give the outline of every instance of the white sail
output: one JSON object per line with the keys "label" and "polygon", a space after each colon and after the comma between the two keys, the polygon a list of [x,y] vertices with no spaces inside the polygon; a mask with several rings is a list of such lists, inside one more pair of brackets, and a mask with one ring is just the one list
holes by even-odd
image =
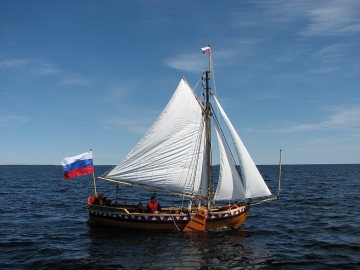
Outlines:
{"label": "white sail", "polygon": [[220,131],[217,122],[215,122],[215,126],[218,140],[219,144],[220,156],[220,164],[219,179],[215,196],[214,200],[241,200],[245,198],[245,190],[242,184],[239,174],[236,169],[235,165],[228,148]]}
{"label": "white sail", "polygon": [[240,167],[241,172],[241,176],[245,189],[245,198],[252,198],[263,197],[272,195],[261,175],[252,159],[233,126],[220,104],[216,97],[214,96],[216,102],[222,116],[223,117],[228,128],[235,146]]}
{"label": "white sail", "polygon": [[176,192],[198,195],[204,195],[204,191],[201,192],[201,173],[203,164],[204,150],[205,128],[203,117],[203,108],[193,91],[184,78],[180,82],[176,90],[168,104],[150,129],[132,151],[126,156],[124,160],[106,175],[107,178],[140,184]]}

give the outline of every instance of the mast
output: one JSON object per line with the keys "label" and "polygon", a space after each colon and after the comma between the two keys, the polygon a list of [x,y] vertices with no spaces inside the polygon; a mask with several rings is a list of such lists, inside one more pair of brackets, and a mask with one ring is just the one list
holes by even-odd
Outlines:
{"label": "mast", "polygon": [[282,151],[280,148],[280,157],[279,166],[279,170],[278,185],[278,192],[277,199],[280,199],[280,192],[281,188],[280,187],[281,177],[282,171],[281,173],[282,165]]}
{"label": "mast", "polygon": [[205,115],[205,119],[206,141],[206,151],[207,173],[207,178],[208,198],[208,205],[207,207],[209,212],[210,212],[212,200],[214,200],[213,199],[211,172],[211,123],[210,119],[211,115],[210,91],[209,83],[211,70],[211,45],[208,45],[209,49],[208,55],[209,59],[209,64],[208,71],[205,72],[205,78],[206,82],[205,84],[206,96]]}

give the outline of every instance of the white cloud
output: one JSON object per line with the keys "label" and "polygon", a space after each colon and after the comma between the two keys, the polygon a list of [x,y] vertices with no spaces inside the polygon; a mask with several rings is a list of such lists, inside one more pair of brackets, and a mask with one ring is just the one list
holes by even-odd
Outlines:
{"label": "white cloud", "polygon": [[336,67],[319,67],[315,68],[312,68],[308,71],[311,73],[315,74],[319,74],[332,73],[338,70],[340,68]]}
{"label": "white cloud", "polygon": [[0,69],[7,70],[21,70],[37,76],[43,76],[62,73],[61,72],[61,71],[52,64],[41,60],[23,59],[8,59],[0,61]]}
{"label": "white cloud", "polygon": [[64,70],[59,69],[54,64],[38,59],[8,59],[0,61],[0,69],[7,70],[20,70],[24,72],[33,76],[54,76],[59,80],[61,84],[68,85],[90,85],[91,83],[89,80],[80,75],[76,74],[71,74]]}
{"label": "white cloud", "polygon": [[331,115],[330,114],[329,120],[323,122],[322,124],[327,127],[352,127],[356,126],[359,127],[360,125],[360,108],[354,107],[355,108],[350,108],[342,109],[338,110],[335,114]]}
{"label": "white cloud", "polygon": [[10,116],[5,116],[0,118],[0,126],[4,126],[9,125],[20,123],[25,123],[29,121],[29,119],[28,118],[23,116],[9,115]]}
{"label": "white cloud", "polygon": [[360,107],[351,107],[349,108],[342,108],[334,110],[335,111],[326,118],[328,119],[318,123],[310,123],[300,124],[285,128],[279,129],[277,131],[285,132],[308,131],[320,130],[333,129],[339,129],[360,128]]}
{"label": "white cloud", "polygon": [[64,76],[62,79],[61,83],[65,85],[89,85],[91,84],[90,81],[78,75],[70,75],[68,76]]}
{"label": "white cloud", "polygon": [[31,60],[25,59],[8,59],[0,61],[0,68],[3,69],[22,69],[29,65],[30,61]]}
{"label": "white cloud", "polygon": [[353,34],[360,31],[360,2],[356,0],[347,0],[339,1],[326,1],[319,4],[315,3],[316,7],[312,7],[312,9],[310,4],[307,12],[310,22],[308,26],[303,30],[298,33],[304,35],[336,35]]}
{"label": "white cloud", "polygon": [[344,54],[349,50],[349,46],[344,44],[332,44],[334,45],[330,45],[323,48],[317,53],[316,57],[320,58],[323,62],[328,63],[336,62],[340,62],[344,60]]}
{"label": "white cloud", "polygon": [[204,61],[201,61],[201,56],[200,49],[198,54],[183,54],[176,57],[164,60],[164,64],[169,67],[179,70],[189,72],[202,72],[204,69]]}
{"label": "white cloud", "polygon": [[[234,12],[233,20],[232,24],[236,27],[248,28],[255,27],[270,27],[285,28],[291,23],[299,23],[307,25],[302,30],[298,31],[299,34],[307,36],[320,35],[339,35],[352,34],[360,31],[360,3],[358,0],[308,1],[277,1],[256,1],[252,2],[261,8],[254,13],[248,12],[247,10]],[[304,15],[308,20],[304,22]]]}
{"label": "white cloud", "polygon": [[49,75],[58,74],[61,72],[60,70],[48,64],[44,63],[40,65],[33,69],[33,74],[41,76],[45,76]]}

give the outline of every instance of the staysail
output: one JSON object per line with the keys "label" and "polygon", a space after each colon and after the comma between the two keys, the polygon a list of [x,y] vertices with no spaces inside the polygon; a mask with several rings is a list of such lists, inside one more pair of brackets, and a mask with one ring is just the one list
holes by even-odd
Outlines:
{"label": "staysail", "polygon": [[193,91],[184,78],[182,78],[175,92],[167,105],[153,125],[131,152],[126,156],[124,160],[108,173],[105,177],[111,179],[158,188],[183,194],[206,196],[207,190],[201,187],[201,175],[203,164],[204,153],[205,129],[203,117],[203,108]]}
{"label": "staysail", "polygon": [[234,163],[228,148],[227,147],[217,122],[215,120],[215,126],[218,140],[219,144],[220,154],[220,165],[219,178],[214,200],[241,200],[245,198],[245,190],[243,186],[238,172],[237,171]]}
{"label": "staysail", "polygon": [[236,151],[240,168],[242,181],[245,188],[245,198],[254,198],[270,196],[272,195],[261,175],[252,159],[236,131],[216,97],[214,96],[216,102],[222,116],[228,128],[235,146]]}

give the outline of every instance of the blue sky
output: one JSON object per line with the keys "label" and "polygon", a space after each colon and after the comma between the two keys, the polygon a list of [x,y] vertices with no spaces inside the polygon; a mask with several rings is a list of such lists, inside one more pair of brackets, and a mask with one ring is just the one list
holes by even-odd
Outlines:
{"label": "blue sky", "polygon": [[200,47],[212,44],[213,62],[217,96],[234,125],[256,164],[277,164],[279,148],[283,150],[283,164],[360,163],[360,4],[359,0],[341,1],[76,1],[11,1],[1,0],[0,8],[0,164],[59,164],[64,157],[79,154],[93,148],[94,164],[117,164],[136,144],[162,111],[183,75],[193,87],[207,66],[207,57],[201,53]]}

